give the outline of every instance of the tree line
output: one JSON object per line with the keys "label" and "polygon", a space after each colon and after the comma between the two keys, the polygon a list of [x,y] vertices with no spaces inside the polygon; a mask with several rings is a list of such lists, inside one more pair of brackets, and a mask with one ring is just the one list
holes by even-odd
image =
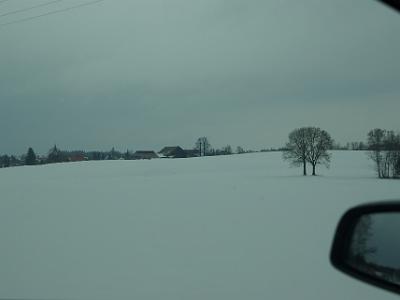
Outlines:
{"label": "tree line", "polygon": [[198,156],[211,156],[226,155],[237,154],[252,153],[257,151],[251,150],[245,150],[242,146],[238,146],[234,151],[233,147],[229,144],[220,148],[213,148],[210,143],[208,138],[206,137],[199,137],[196,142],[193,149],[197,150]]}
{"label": "tree line", "polygon": [[61,150],[55,144],[47,153],[46,155],[42,156],[36,154],[32,147],[29,147],[27,153],[19,157],[12,155],[0,155],[0,168],[4,168],[9,167],[27,165],[38,165],[54,163],[77,161],[90,160],[107,160],[114,159],[129,158],[123,153],[117,151],[113,148],[109,151],[82,151],[84,150],[71,151]]}

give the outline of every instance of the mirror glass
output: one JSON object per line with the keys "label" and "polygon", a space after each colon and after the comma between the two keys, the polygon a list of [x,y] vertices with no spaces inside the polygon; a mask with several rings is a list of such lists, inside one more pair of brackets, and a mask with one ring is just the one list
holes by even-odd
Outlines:
{"label": "mirror glass", "polygon": [[400,212],[395,213],[377,213],[362,216],[357,223],[352,236],[347,257],[347,262],[352,268],[372,276],[400,286]]}

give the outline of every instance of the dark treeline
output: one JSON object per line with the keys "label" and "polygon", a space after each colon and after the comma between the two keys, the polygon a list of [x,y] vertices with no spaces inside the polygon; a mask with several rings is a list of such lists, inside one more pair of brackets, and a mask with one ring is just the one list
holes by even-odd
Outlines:
{"label": "dark treeline", "polygon": [[50,149],[46,155],[37,155],[32,148],[29,148],[26,154],[20,156],[10,155],[0,155],[0,168],[12,167],[16,166],[29,165],[40,165],[53,163],[70,162],[84,161],[95,160],[105,160],[130,159],[130,153],[128,150],[128,154],[117,151],[113,148],[109,151],[95,151],[73,150],[75,151],[61,150],[55,145]]}
{"label": "dark treeline", "polygon": [[213,148],[209,141],[207,137],[201,137],[199,138],[198,138],[194,146],[194,150],[198,151],[197,152],[197,156],[208,156],[229,155],[236,154],[253,153],[258,151],[252,150],[245,150],[242,146],[238,146],[234,151],[231,145],[227,145],[222,147],[223,148]]}

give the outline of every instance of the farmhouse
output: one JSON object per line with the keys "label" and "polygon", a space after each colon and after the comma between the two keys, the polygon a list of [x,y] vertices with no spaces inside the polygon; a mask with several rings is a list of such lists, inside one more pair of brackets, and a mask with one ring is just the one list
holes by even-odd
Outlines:
{"label": "farmhouse", "polygon": [[88,160],[88,158],[83,155],[85,154],[81,154],[77,153],[79,154],[73,154],[68,157],[68,161],[73,162],[78,162]]}
{"label": "farmhouse", "polygon": [[140,160],[141,159],[150,159],[159,158],[159,156],[153,151],[137,151],[132,155],[132,159]]}
{"label": "farmhouse", "polygon": [[167,146],[169,147],[164,147],[163,149],[159,151],[159,155],[164,158],[184,158],[186,157],[186,153],[185,152],[181,147],[177,146]]}

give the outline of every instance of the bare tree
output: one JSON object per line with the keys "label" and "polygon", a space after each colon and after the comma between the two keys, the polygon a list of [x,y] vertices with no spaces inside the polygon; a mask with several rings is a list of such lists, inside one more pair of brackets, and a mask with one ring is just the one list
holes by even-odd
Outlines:
{"label": "bare tree", "polygon": [[327,151],[333,146],[333,141],[329,134],[325,131],[315,127],[304,127],[293,130],[289,135],[289,141],[286,145],[283,155],[283,159],[290,161],[293,166],[303,166],[303,176],[307,175],[306,165],[308,161],[313,167],[312,175],[316,175],[316,166],[319,164],[325,164],[328,168],[330,161],[330,155]]}
{"label": "bare tree", "polygon": [[308,146],[307,139],[307,127],[302,127],[304,128],[299,128],[292,131],[289,135],[289,141],[286,145],[285,149],[283,153],[283,159],[290,161],[291,164],[295,166],[303,166],[303,175],[305,176],[307,175],[307,171],[306,167]]}
{"label": "bare tree", "polygon": [[321,128],[311,127],[307,127],[306,130],[308,148],[307,152],[306,159],[312,166],[312,175],[315,176],[316,174],[316,166],[319,164],[323,164],[327,167],[329,167],[331,155],[327,152],[332,148],[333,144],[333,140],[329,134],[324,130],[319,129]]}
{"label": "bare tree", "polygon": [[0,156],[0,168],[3,168],[10,167],[10,157],[7,155],[2,155],[4,156]]}
{"label": "bare tree", "polygon": [[48,153],[47,160],[48,163],[53,163],[64,162],[66,161],[66,157],[64,153],[60,150],[58,149],[56,145],[53,145],[55,146],[51,148]]}
{"label": "bare tree", "polygon": [[195,148],[193,149],[196,149],[198,152],[199,156],[202,156],[202,143],[201,138],[198,138],[195,144]]}
{"label": "bare tree", "polygon": [[394,131],[390,130],[386,132],[384,140],[384,148],[385,152],[384,159],[384,170],[386,177],[390,177],[394,178],[399,176],[398,167],[400,163],[400,134],[396,134]]}
{"label": "bare tree", "polygon": [[245,153],[245,151],[241,146],[237,146],[236,152],[237,154],[241,154]]}
{"label": "bare tree", "polygon": [[393,131],[376,128],[372,130],[368,133],[368,154],[369,158],[375,162],[376,171],[379,178],[396,178],[400,177],[400,134],[397,134]]}
{"label": "bare tree", "polygon": [[199,156],[204,156],[208,155],[211,146],[210,144],[207,137],[201,137],[199,138],[198,138],[195,145],[195,149],[199,151]]}
{"label": "bare tree", "polygon": [[368,155],[370,159],[374,161],[376,165],[376,170],[379,178],[384,178],[384,174],[382,169],[383,159],[383,152],[384,140],[386,132],[387,131],[377,128],[376,128],[368,132],[368,139],[367,139],[369,151]]}
{"label": "bare tree", "polygon": [[228,145],[222,148],[222,150],[223,154],[226,155],[231,155],[233,152],[232,147],[229,145]]}

